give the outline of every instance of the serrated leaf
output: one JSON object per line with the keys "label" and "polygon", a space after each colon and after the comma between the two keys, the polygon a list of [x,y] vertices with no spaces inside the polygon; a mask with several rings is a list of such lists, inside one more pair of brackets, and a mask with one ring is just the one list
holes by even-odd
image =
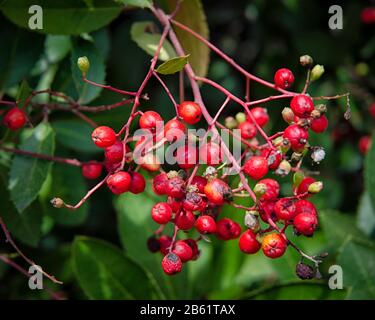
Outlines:
{"label": "serrated leaf", "polygon": [[43,25],[42,29],[34,30],[43,33],[54,34],[75,35],[96,30],[108,24],[120,14],[122,7],[111,0],[92,0],[89,6],[86,1],[78,0],[56,0],[52,1],[36,0],[11,0],[4,3],[1,8],[2,11],[6,17],[19,26],[30,30],[29,25],[29,20],[33,15],[29,13],[29,8],[33,5],[38,5],[42,8],[43,18]]}
{"label": "serrated leaf", "polygon": [[349,289],[347,299],[375,299],[375,246],[371,245],[366,245],[350,238],[341,249],[337,260],[337,264],[342,267],[344,287]]}
{"label": "serrated leaf", "polygon": [[[197,76],[205,77],[207,73],[209,65],[210,51],[208,47],[196,38],[185,31],[176,27],[175,30],[178,38],[182,45],[186,54],[190,54],[189,62]],[[183,1],[177,14],[174,19],[175,20],[185,25],[206,39],[209,39],[209,29],[201,0],[191,0],[187,1]],[[174,11],[178,0],[168,0],[168,5],[170,12]]]}
{"label": "serrated leaf", "polygon": [[375,165],[374,167],[375,160],[375,132],[372,136],[372,140],[374,143],[372,143],[371,147],[366,156],[365,163],[364,175],[366,188],[369,194],[372,204],[373,207],[375,207]]}
{"label": "serrated leaf", "polygon": [[[137,44],[138,46],[153,57],[159,44],[161,38],[161,34],[153,34],[146,32],[148,26],[152,25],[152,22],[148,21],[144,21],[142,22],[135,22],[132,26],[130,31],[131,37]],[[172,58],[176,56],[175,50],[168,40],[166,39],[160,51],[159,60],[165,61]]]}
{"label": "serrated leaf", "polygon": [[166,61],[160,65],[158,67],[155,71],[161,74],[167,75],[169,74],[173,74],[182,70],[187,63],[188,61],[188,57],[191,55],[187,55],[173,58]]}
{"label": "serrated leaf", "polygon": [[83,237],[76,237],[73,243],[72,249],[73,263],[75,275],[81,287],[90,299],[153,299],[158,297],[157,292],[155,279],[133,260],[125,255],[117,248],[108,243],[98,239]]}
{"label": "serrated leaf", "polygon": [[[47,177],[52,164],[51,162],[22,155],[15,155],[11,167],[8,187],[10,191],[11,199],[20,213],[25,210],[38,195]],[[54,132],[50,125],[45,122],[41,122],[37,127],[33,128],[27,136],[23,140],[19,146],[19,149],[47,155],[53,155],[55,145]]]}
{"label": "serrated leaf", "polygon": [[103,88],[94,86],[84,82],[82,79],[82,75],[81,71],[77,68],[77,62],[78,58],[83,56],[87,56],[90,62],[90,69],[88,70],[87,77],[90,80],[100,84],[104,84],[106,76],[104,59],[96,47],[94,43],[82,40],[75,40],[73,44],[71,56],[71,70],[75,85],[79,98],[79,103],[86,104],[98,97]]}
{"label": "serrated leaf", "polygon": [[134,6],[142,8],[150,8],[152,4],[153,3],[149,0],[115,0],[115,1],[124,5]]}

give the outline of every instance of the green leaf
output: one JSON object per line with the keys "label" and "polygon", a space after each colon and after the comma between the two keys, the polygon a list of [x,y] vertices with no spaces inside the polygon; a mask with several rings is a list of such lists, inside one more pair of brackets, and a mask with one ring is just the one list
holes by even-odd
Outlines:
{"label": "green leaf", "polygon": [[[143,22],[137,22],[133,24],[130,31],[131,37],[137,44],[140,48],[147,52],[147,53],[153,57],[159,44],[161,38],[161,34],[153,34],[146,32],[147,27],[153,24],[149,21],[145,21]],[[175,51],[169,41],[166,39],[160,51],[159,60],[165,61],[174,57],[176,57]]]}
{"label": "green leaf", "polygon": [[115,1],[124,5],[134,6],[144,8],[150,8],[152,4],[153,3],[149,0],[115,0]]}
{"label": "green leaf", "polygon": [[[43,185],[47,177],[52,164],[51,162],[31,157],[27,157],[23,155],[15,155],[11,167],[8,187],[10,191],[11,199],[14,203],[18,211],[21,212],[26,209],[37,196]],[[54,132],[50,125],[45,122],[41,122],[38,126],[32,129],[27,137],[23,139],[22,143],[20,144],[19,149],[47,155],[53,155],[55,145]]]}
{"label": "green leaf", "polygon": [[90,62],[90,68],[87,74],[87,78],[90,80],[100,84],[104,84],[106,76],[104,59],[96,47],[94,43],[83,40],[77,40],[73,42],[73,47],[71,57],[71,70],[72,74],[78,94],[80,103],[86,104],[97,98],[102,90],[102,88],[83,82],[82,77],[81,71],[77,68],[77,59],[83,56],[87,56]]}
{"label": "green leaf", "polygon": [[152,299],[157,298],[156,284],[155,279],[133,260],[123,254],[119,249],[104,241],[92,238],[84,237],[76,237],[73,243],[72,250],[74,271],[80,285],[87,296],[91,299]]}
{"label": "green leaf", "polygon": [[[162,257],[160,253],[151,253],[148,249],[146,244],[148,239],[159,226],[151,219],[150,214],[152,208],[155,203],[161,201],[153,193],[149,185],[147,185],[146,191],[138,195],[124,194],[116,198],[115,203],[118,219],[118,228],[121,242],[126,251],[127,255],[135,260],[151,273],[153,274],[167,298],[185,298],[188,293],[186,289],[187,279],[187,274],[185,265],[182,272],[172,277],[166,276],[162,270],[161,265]],[[165,233],[172,234],[172,230],[166,228]]]}
{"label": "green leaf", "polygon": [[372,205],[368,192],[365,191],[362,195],[359,206],[358,211],[357,220],[357,224],[358,228],[362,231],[368,236],[370,237],[375,235],[375,211]]}
{"label": "green leaf", "polygon": [[108,24],[120,14],[122,7],[111,0],[92,0],[90,7],[85,1],[79,0],[56,0],[52,1],[34,0],[14,0],[7,1],[3,4],[1,9],[6,17],[19,26],[29,29],[29,21],[33,14],[29,14],[29,8],[33,5],[38,5],[42,7],[43,11],[43,28],[34,31],[51,34],[77,35],[83,33],[87,33],[98,29]]}
{"label": "green leaf", "polygon": [[15,85],[23,79],[31,70],[42,53],[43,51],[43,45],[44,37],[40,35],[22,30],[5,21],[5,19],[1,19],[0,24],[0,90],[3,88],[8,88]]}
{"label": "green leaf", "polygon": [[81,121],[75,120],[57,120],[59,121],[52,122],[52,126],[56,133],[56,138],[59,143],[64,146],[68,148],[79,152],[96,153],[100,152],[100,148],[96,147],[91,138],[91,134],[94,129],[89,125]]}
{"label": "green leaf", "polygon": [[[372,143],[372,145],[369,151],[366,156],[365,163],[364,175],[366,188],[368,191],[372,204],[373,207],[375,207],[375,165],[374,167],[375,159],[375,143]],[[375,141],[375,132],[372,137],[372,141]]]}
{"label": "green leaf", "polygon": [[187,55],[170,59],[158,66],[156,70],[158,73],[166,75],[171,74],[173,74],[182,70],[187,63],[188,61],[189,54]]}
{"label": "green leaf", "polygon": [[347,299],[375,299],[375,246],[368,244],[368,245],[350,238],[341,249],[337,260],[337,264],[342,267],[344,286],[349,289]]}
{"label": "green leaf", "polygon": [[45,51],[49,62],[54,63],[61,61],[68,54],[71,49],[71,43],[70,38],[69,36],[59,35],[49,35],[46,37],[45,46]]}
{"label": "green leaf", "polygon": [[[189,62],[197,76],[203,77],[207,74],[209,63],[210,50],[207,46],[196,38],[185,31],[177,27],[175,28],[177,36],[182,45],[186,54],[191,54]],[[209,30],[201,0],[191,0],[187,1],[183,1],[177,14],[174,19],[179,22],[185,25],[206,39],[209,39]],[[168,0],[168,5],[171,12],[175,9],[177,0]]]}
{"label": "green leaf", "polygon": [[17,102],[20,107],[22,107],[26,100],[30,95],[32,91],[27,81],[25,79],[20,85],[18,90],[17,97]]}

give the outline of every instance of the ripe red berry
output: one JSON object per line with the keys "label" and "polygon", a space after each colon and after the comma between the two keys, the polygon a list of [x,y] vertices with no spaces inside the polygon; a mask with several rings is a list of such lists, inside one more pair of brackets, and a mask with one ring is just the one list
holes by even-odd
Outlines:
{"label": "ripe red berry", "polygon": [[159,170],[161,165],[160,166],[160,162],[156,155],[152,154],[153,153],[149,153],[139,159],[138,164],[144,169],[150,172],[155,172]]}
{"label": "ripe red berry", "polygon": [[241,132],[241,137],[244,139],[249,139],[254,138],[257,132],[256,126],[252,123],[246,120],[246,121],[240,123],[238,127],[238,128]]}
{"label": "ripe red berry", "polygon": [[241,232],[241,228],[239,224],[232,220],[228,218],[223,218],[217,222],[216,225],[216,236],[222,240],[229,240],[237,238],[240,234]]}
{"label": "ripe red berry", "polygon": [[312,131],[316,132],[317,133],[321,133],[325,131],[327,129],[328,125],[328,120],[326,116],[324,115],[323,115],[318,118],[314,119],[312,119],[310,127]]}
{"label": "ripe red berry", "polygon": [[274,200],[264,200],[266,201],[262,201],[259,205],[259,211],[261,219],[267,224],[270,217],[272,220],[272,221],[276,222],[278,219],[275,213],[275,207],[276,201]]}
{"label": "ripe red berry", "polygon": [[181,121],[174,119],[172,119],[165,124],[164,131],[164,135],[166,139],[170,142],[176,141],[185,138],[186,131],[186,127],[185,126]]}
{"label": "ripe red berry", "polygon": [[261,156],[265,157],[267,159],[268,163],[268,168],[271,170],[276,170],[279,166],[282,160],[282,155],[280,151],[278,150],[273,150],[269,147],[265,147],[261,152]]}
{"label": "ripe red berry", "polygon": [[366,7],[368,8],[364,8],[361,13],[361,21],[364,23],[368,24],[375,23],[375,8],[373,7]]}
{"label": "ripe red berry", "polygon": [[369,108],[370,115],[374,118],[375,118],[375,102],[371,104]]}
{"label": "ripe red berry", "polygon": [[308,189],[310,185],[316,181],[314,178],[309,177],[305,177],[298,186],[296,191],[298,195],[303,194],[308,192]]}
{"label": "ripe red berry", "polygon": [[90,162],[82,165],[82,174],[85,178],[90,179],[96,179],[100,176],[102,172],[103,166],[101,163],[94,162]]}
{"label": "ripe red berry", "polygon": [[242,252],[249,254],[253,254],[259,251],[259,250],[261,246],[260,244],[256,238],[256,236],[253,231],[249,230],[247,230],[240,236],[239,241],[239,247]]}
{"label": "ripe red berry", "polygon": [[299,94],[295,96],[294,96],[291,101],[290,106],[292,110],[295,115],[302,118],[306,118],[310,116],[311,113],[314,109],[314,104],[312,98],[304,94]]}
{"label": "ripe red berry", "polygon": [[262,244],[262,248],[264,255],[270,258],[277,258],[281,256],[285,253],[287,247],[287,243],[286,242],[282,236],[276,233],[270,233],[263,238]]}
{"label": "ripe red berry", "polygon": [[184,210],[186,211],[182,211],[176,216],[175,220],[175,224],[179,229],[184,230],[189,230],[194,226],[195,222],[195,218],[194,214],[190,211],[188,211]]}
{"label": "ripe red berry", "polygon": [[169,253],[163,258],[162,262],[162,266],[163,270],[167,275],[172,275],[181,272],[182,268],[182,262],[178,255],[172,252],[173,253]]}
{"label": "ripe red berry", "polygon": [[266,192],[261,198],[262,201],[267,200],[275,200],[278,196],[280,191],[280,187],[278,182],[276,180],[267,178],[259,181],[258,184],[264,184],[266,187]]}
{"label": "ripe red berry", "polygon": [[294,81],[294,76],[290,69],[285,68],[281,68],[275,72],[274,78],[274,82],[276,86],[283,89],[287,89],[289,88],[293,85]]}
{"label": "ripe red berry", "polygon": [[307,212],[303,212],[296,215],[293,222],[294,227],[297,232],[306,236],[312,236],[318,224],[317,216],[313,214]]}
{"label": "ripe red berry", "polygon": [[183,198],[185,194],[185,182],[181,177],[177,176],[168,180],[167,186],[166,189],[167,195],[173,198]]}
{"label": "ripe red berry", "polygon": [[194,192],[187,192],[185,198],[183,201],[183,206],[185,210],[194,211],[200,211],[204,210],[206,206],[206,202],[203,200],[202,196]]}
{"label": "ripe red berry", "polygon": [[184,242],[189,245],[192,250],[193,254],[192,253],[192,258],[189,260],[195,260],[197,259],[199,255],[199,251],[197,243],[194,239],[185,239]]}
{"label": "ripe red berry", "polygon": [[220,147],[217,143],[210,141],[202,146],[199,150],[199,157],[200,163],[209,165],[211,166],[220,164],[222,161],[222,151]]}
{"label": "ripe red berry", "polygon": [[138,194],[143,192],[145,190],[146,182],[144,176],[137,172],[132,172],[131,175],[131,183],[129,189],[130,192],[134,194]]}
{"label": "ripe red berry", "polygon": [[[268,110],[262,107],[256,107],[250,110],[250,111],[254,118],[257,124],[261,127],[265,126],[268,122],[269,120],[269,116],[267,111]],[[251,122],[252,124],[251,119],[248,115],[247,117],[247,121]]]}
{"label": "ripe red berry", "polygon": [[123,142],[119,141],[116,141],[115,143],[105,149],[104,154],[106,161],[114,163],[117,163],[122,161],[124,154]]}
{"label": "ripe red berry", "polygon": [[183,101],[178,107],[178,111],[179,115],[183,120],[185,122],[192,125],[197,123],[200,119],[202,114],[200,106],[196,103],[191,101]]}
{"label": "ripe red berry", "polygon": [[120,171],[111,175],[107,178],[106,182],[109,188],[112,192],[113,193],[117,195],[128,191],[131,183],[131,177],[129,173],[124,171]]}
{"label": "ripe red berry", "polygon": [[261,156],[253,156],[245,162],[243,169],[244,173],[248,175],[251,179],[256,180],[258,180],[265,176],[268,172],[268,162],[266,158]]}
{"label": "ripe red berry", "polygon": [[13,131],[15,131],[21,128],[25,125],[27,118],[25,112],[21,109],[17,107],[13,107],[6,113],[3,119],[3,122],[6,127]]}
{"label": "ripe red berry", "polygon": [[159,224],[165,224],[169,222],[171,220],[172,216],[172,210],[170,206],[167,203],[161,202],[154,205],[151,211],[151,216],[154,221]]}
{"label": "ripe red berry", "polygon": [[290,142],[291,148],[295,151],[301,151],[305,146],[308,139],[308,131],[296,124],[287,127],[284,132],[283,137],[283,138],[288,140]]}
{"label": "ripe red berry", "polygon": [[193,256],[193,251],[191,247],[183,240],[177,240],[175,244],[172,252],[176,254],[181,260],[182,262],[186,262],[190,260]]}
{"label": "ripe red berry", "polygon": [[211,216],[207,215],[201,215],[196,221],[195,226],[198,232],[202,234],[211,234],[216,232],[216,223],[214,219]]}
{"label": "ripe red berry", "polygon": [[297,215],[298,214],[304,212],[312,214],[317,215],[317,211],[315,207],[311,202],[307,200],[302,199],[300,200],[299,200],[294,203],[296,210],[295,210]]}
{"label": "ripe red berry", "polygon": [[167,194],[167,187],[169,179],[168,178],[167,174],[164,172],[162,172],[154,177],[153,180],[152,187],[154,192],[158,195],[163,195]]}
{"label": "ripe red berry", "polygon": [[187,144],[181,146],[177,148],[175,158],[178,165],[183,169],[187,169],[191,168],[195,166],[198,160],[198,152],[195,146],[194,146]]}
{"label": "ripe red berry", "polygon": [[166,255],[168,253],[170,248],[172,244],[172,238],[170,236],[162,235],[159,239],[160,248],[160,252],[164,255]]}
{"label": "ripe red berry", "polygon": [[193,186],[196,186],[198,189],[199,193],[204,193],[204,188],[208,182],[206,178],[199,176],[194,176],[191,182],[192,187]]}
{"label": "ripe red berry", "polygon": [[366,154],[369,150],[370,149],[372,140],[370,136],[363,136],[359,139],[358,148],[359,146],[359,150],[362,154]]}
{"label": "ripe red berry", "polygon": [[167,202],[170,206],[171,207],[173,212],[175,213],[179,213],[182,207],[182,203],[180,199],[175,199],[171,197],[168,197]]}
{"label": "ripe red berry", "polygon": [[113,129],[107,126],[100,126],[95,129],[92,133],[92,139],[96,146],[100,147],[101,148],[105,148],[109,147],[115,143],[116,141],[116,134]]}
{"label": "ripe red berry", "polygon": [[230,186],[229,188],[228,184],[221,180],[217,178],[214,178],[208,182],[204,188],[204,192],[208,200],[214,204],[218,205],[222,205],[225,201],[230,200],[232,196],[232,192]]}
{"label": "ripe red berry", "polygon": [[285,220],[290,220],[294,218],[297,212],[296,213],[296,208],[292,199],[282,198],[277,201],[274,208],[275,212],[276,216],[277,214],[278,219]]}
{"label": "ripe red berry", "polygon": [[163,121],[161,117],[157,112],[153,111],[145,111],[147,112],[143,113],[139,120],[139,124],[140,128],[145,129],[151,130],[153,133],[155,130],[158,122],[162,122]]}

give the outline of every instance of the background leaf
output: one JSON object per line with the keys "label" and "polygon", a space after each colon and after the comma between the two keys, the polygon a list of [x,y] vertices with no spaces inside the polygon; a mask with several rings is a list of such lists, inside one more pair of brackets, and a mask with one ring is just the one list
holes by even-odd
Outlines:
{"label": "background leaf", "polygon": [[[366,156],[365,163],[365,169],[364,173],[365,181],[366,188],[370,196],[371,202],[372,202],[372,206],[375,207],[375,164],[375,143],[372,143],[371,147]],[[372,137],[372,141],[375,141],[375,132]]]}
{"label": "background leaf", "polygon": [[149,0],[114,0],[117,2],[125,5],[141,7],[142,8],[147,8],[151,7],[152,2]]}
{"label": "background leaf", "polygon": [[[10,191],[11,198],[19,212],[21,212],[26,209],[37,196],[43,185],[48,175],[48,173],[53,163],[51,162],[21,155],[15,155],[11,167],[8,187]],[[49,155],[53,155],[55,145],[54,134],[53,130],[49,124],[45,122],[41,122],[38,126],[32,129],[29,136],[23,140],[18,149]]]}

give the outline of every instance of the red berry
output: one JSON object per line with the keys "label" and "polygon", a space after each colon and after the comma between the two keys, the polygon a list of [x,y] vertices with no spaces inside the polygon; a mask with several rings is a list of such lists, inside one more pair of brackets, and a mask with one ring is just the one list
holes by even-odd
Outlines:
{"label": "red berry", "polygon": [[116,134],[113,129],[107,126],[100,126],[95,129],[92,133],[92,139],[93,141],[96,145],[97,146],[101,148],[105,148],[109,147],[115,143],[116,141]]}
{"label": "red berry", "polygon": [[3,119],[3,122],[6,127],[13,131],[15,131],[21,128],[25,125],[27,119],[26,116],[25,112],[21,109],[17,107],[13,107],[6,113]]}
{"label": "red berry", "polygon": [[247,230],[240,236],[239,241],[239,247],[241,251],[248,254],[253,254],[260,250],[261,245],[260,244],[256,238],[256,235],[251,230]]}
{"label": "red berry", "polygon": [[311,127],[311,130],[317,133],[321,133],[325,131],[327,129],[328,125],[328,120],[326,116],[324,115],[323,115],[318,118],[314,119],[312,119],[310,129]]}
{"label": "red berry", "polygon": [[174,253],[169,253],[163,258],[162,262],[162,266],[163,270],[166,274],[171,275],[181,272],[182,268],[182,262],[178,255],[177,255]]}
{"label": "red berry", "polygon": [[244,173],[248,175],[251,179],[256,180],[258,180],[265,176],[268,172],[268,162],[266,158],[261,156],[253,156],[245,162],[243,169]]}
{"label": "red berry", "polygon": [[289,69],[285,68],[281,68],[275,72],[274,78],[274,82],[276,86],[281,88],[283,89],[287,89],[291,87],[293,85],[294,81],[294,76],[292,72]]}
{"label": "red berry", "polygon": [[185,122],[192,125],[197,123],[200,119],[202,114],[200,106],[196,103],[191,101],[183,101],[178,107],[178,111],[179,115],[183,120]]}
{"label": "red berry", "polygon": [[275,213],[275,205],[276,201],[274,200],[265,200],[267,201],[262,201],[259,206],[259,211],[261,219],[267,224],[270,217],[272,220],[272,221],[276,222],[278,219]]}
{"label": "red berry", "polygon": [[178,120],[174,119],[172,119],[165,124],[164,131],[164,135],[166,139],[170,142],[171,142],[185,138],[186,130],[186,128],[184,124]]}
{"label": "red berry", "polygon": [[246,120],[246,121],[243,122],[239,124],[238,129],[240,129],[241,133],[241,137],[244,139],[249,139],[254,138],[257,132],[256,126],[252,123]]}
{"label": "red berry", "polygon": [[296,213],[296,208],[292,199],[282,198],[276,202],[274,209],[278,219],[285,220],[289,220],[293,219],[297,212]]}
{"label": "red berry", "polygon": [[167,189],[166,187],[167,195],[168,195],[173,198],[183,198],[185,194],[185,182],[181,177],[177,176],[168,180]]}
{"label": "red berry", "polygon": [[261,198],[262,201],[267,200],[274,200],[278,197],[280,189],[279,183],[276,180],[267,178],[268,179],[263,179],[258,182],[258,184],[263,184],[265,185],[267,189],[266,192]]}
{"label": "red berry", "polygon": [[175,199],[171,197],[168,197],[167,202],[170,206],[171,207],[173,212],[176,213],[180,212],[180,211],[182,207],[182,201],[181,203],[180,199]]}
{"label": "red berry", "polygon": [[165,224],[169,222],[171,220],[172,216],[172,210],[170,206],[167,203],[161,202],[154,205],[151,211],[151,216],[154,221],[159,224]]}
{"label": "red berry", "polygon": [[306,212],[302,212],[295,216],[293,223],[294,227],[297,232],[306,236],[312,236],[318,224],[317,216],[313,214]]}
{"label": "red berry", "polygon": [[103,167],[103,165],[99,163],[95,162],[90,162],[82,165],[82,174],[85,178],[90,179],[96,179],[101,175]]}
{"label": "red berry", "polygon": [[369,108],[370,115],[374,118],[375,118],[375,103],[372,103]]}
{"label": "red berry", "polygon": [[108,162],[117,163],[122,161],[124,154],[123,142],[120,141],[116,141],[115,143],[110,146],[106,148],[105,149],[105,153],[104,151],[105,158]]}
{"label": "red berry", "polygon": [[194,239],[185,239],[184,242],[189,245],[192,250],[192,258],[189,260],[195,260],[197,259],[199,255],[199,251],[197,243]]}
{"label": "red berry", "polygon": [[163,195],[167,194],[167,187],[169,179],[168,178],[167,174],[164,172],[162,172],[154,177],[153,180],[152,187],[154,192],[158,195]]}
{"label": "red berry", "polygon": [[211,234],[216,232],[216,223],[214,219],[211,216],[207,215],[201,215],[196,221],[195,226],[198,232],[202,234]]}
{"label": "red berry", "polygon": [[116,163],[108,162],[109,161],[104,161],[104,165],[107,172],[110,173],[115,172],[121,165],[121,163],[120,162]]}
{"label": "red berry", "polygon": [[162,235],[159,239],[160,248],[160,252],[164,255],[166,255],[168,253],[170,248],[172,244],[172,238],[170,236]]}
{"label": "red berry", "polygon": [[153,111],[145,111],[147,112],[143,113],[139,120],[139,124],[140,128],[145,129],[151,130],[153,133],[155,130],[158,122],[162,122],[163,121],[161,117],[157,112]]}
{"label": "red berry", "polygon": [[128,191],[131,183],[131,177],[129,173],[124,171],[120,171],[111,175],[107,178],[106,182],[109,188],[112,192],[113,193],[117,195]]}
{"label": "red berry", "polygon": [[273,233],[266,235],[263,239],[262,244],[262,248],[264,255],[270,258],[277,258],[281,256],[285,253],[287,247],[287,243],[281,235],[274,233]]}
{"label": "red berry", "polygon": [[220,147],[217,143],[210,141],[202,146],[199,150],[199,155],[200,163],[209,165],[211,166],[220,164],[222,161],[222,151]]}
{"label": "red berry", "polygon": [[216,225],[216,236],[222,240],[229,240],[237,238],[240,234],[241,232],[241,228],[239,224],[232,220],[228,218],[223,218],[217,222]]}
{"label": "red berry", "polygon": [[279,166],[282,160],[282,155],[280,151],[278,150],[273,150],[269,147],[265,147],[261,152],[261,156],[265,157],[266,158],[268,162],[268,166],[270,170],[276,170]]}
{"label": "red berry", "polygon": [[[261,107],[256,107],[250,110],[250,111],[254,118],[257,124],[261,127],[265,126],[268,123],[269,119],[268,113],[266,108]],[[248,120],[251,124],[252,122],[251,117],[247,116],[247,122]]]}
{"label": "red berry", "polygon": [[308,192],[308,189],[310,185],[316,181],[314,178],[309,177],[305,177],[298,186],[296,191],[298,195],[303,194]]}
{"label": "red berry", "polygon": [[198,152],[195,146],[194,146],[187,144],[181,146],[177,148],[175,157],[176,161],[178,164],[182,169],[188,169],[193,167],[196,165],[198,158]]}
{"label": "red berry", "polygon": [[144,156],[140,158],[138,164],[144,169],[150,172],[155,172],[159,170],[161,165],[160,166],[160,162],[156,155],[152,154],[153,153],[149,153]]}
{"label": "red berry", "polygon": [[199,194],[198,194],[194,192],[188,192],[186,195],[184,200],[183,201],[183,206],[185,210],[193,211],[197,211],[197,210],[201,211],[205,209],[206,205],[206,203]]}
{"label": "red berry", "polygon": [[193,251],[191,247],[183,240],[180,240],[176,242],[174,248],[172,252],[176,254],[181,260],[182,262],[186,262],[190,260],[193,256]]}
{"label": "red berry", "polygon": [[207,183],[207,179],[203,177],[199,176],[194,176],[191,183],[192,186],[196,186],[198,189],[199,193],[204,193],[204,187],[205,187]]}
{"label": "red berry", "polygon": [[368,24],[375,23],[375,8],[373,7],[366,7],[368,8],[364,8],[361,13],[361,21],[364,23]]}
{"label": "red berry", "polygon": [[146,182],[144,176],[137,172],[132,172],[131,177],[131,183],[129,189],[130,192],[134,194],[138,194],[143,192],[145,190]]}
{"label": "red berry", "polygon": [[308,139],[308,131],[296,124],[287,127],[284,132],[283,137],[283,138],[288,140],[290,143],[291,147],[294,151],[298,151],[302,150],[305,146]]}
{"label": "red berry", "polygon": [[232,192],[231,189],[228,185],[228,184],[221,180],[217,178],[214,178],[208,182],[204,188],[204,192],[208,200],[214,204],[219,205],[223,205],[226,200],[230,200],[232,196]]}
{"label": "red berry", "polygon": [[358,148],[359,146],[359,149],[362,154],[366,154],[369,150],[370,149],[372,140],[370,136],[362,136],[359,141]]}
{"label": "red berry", "polygon": [[312,214],[317,215],[317,211],[315,207],[310,201],[302,199],[295,202],[296,214],[298,214],[304,212]]}
{"label": "red berry", "polygon": [[299,117],[304,118],[309,117],[311,113],[314,109],[314,104],[312,98],[304,94],[299,94],[295,96],[294,96],[291,101],[290,106],[294,114]]}
{"label": "red berry", "polygon": [[175,224],[179,229],[184,230],[189,230],[194,226],[195,222],[195,218],[194,214],[190,211],[182,211],[176,216],[175,220]]}

